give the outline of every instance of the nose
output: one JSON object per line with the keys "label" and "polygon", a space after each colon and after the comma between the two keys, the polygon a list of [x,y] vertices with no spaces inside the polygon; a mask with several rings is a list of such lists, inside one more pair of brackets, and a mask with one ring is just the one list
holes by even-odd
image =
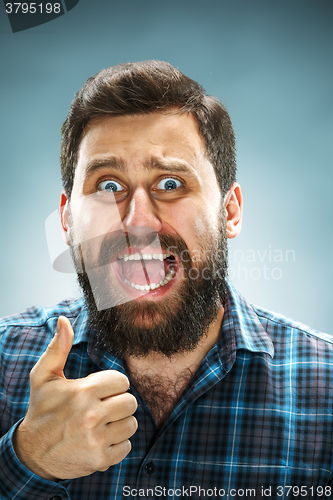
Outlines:
{"label": "nose", "polygon": [[150,228],[157,232],[160,232],[162,227],[162,223],[159,217],[158,217],[156,204],[154,199],[152,199],[148,191],[143,187],[137,187],[132,196],[125,215],[123,221],[124,228],[130,232],[134,233],[144,231],[144,228]]}

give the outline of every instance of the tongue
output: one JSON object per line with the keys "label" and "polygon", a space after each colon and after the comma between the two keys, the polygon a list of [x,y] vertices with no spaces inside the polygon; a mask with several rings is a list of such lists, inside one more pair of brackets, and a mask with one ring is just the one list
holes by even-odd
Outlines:
{"label": "tongue", "polygon": [[132,283],[142,285],[153,283],[157,284],[164,279],[166,273],[165,269],[164,262],[157,260],[142,260],[138,261],[132,261],[122,262],[123,278],[125,278]]}

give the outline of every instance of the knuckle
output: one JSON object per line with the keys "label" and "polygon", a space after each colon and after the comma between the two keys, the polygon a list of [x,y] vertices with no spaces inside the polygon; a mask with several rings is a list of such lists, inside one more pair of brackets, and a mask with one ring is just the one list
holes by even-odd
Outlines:
{"label": "knuckle", "polygon": [[44,354],[46,354],[56,351],[57,347],[57,345],[53,340],[53,338],[50,343],[48,345]]}
{"label": "knuckle", "polygon": [[124,442],[124,457],[122,458],[125,458],[130,452],[132,448],[132,445],[130,440],[129,439],[125,441]]}
{"label": "knuckle", "polygon": [[131,399],[130,402],[132,413],[135,413],[137,409],[138,405],[137,401],[135,397],[131,395]]}
{"label": "knuckle", "polygon": [[89,433],[86,437],[87,444],[87,448],[91,451],[92,455],[97,455],[96,458],[97,462],[102,459],[100,450],[102,449],[103,444],[103,440],[101,440],[98,436],[93,433]]}
{"label": "knuckle", "polygon": [[135,431],[137,428],[137,419],[133,416],[129,416],[127,420],[128,426],[130,430],[134,429]]}
{"label": "knuckle", "polygon": [[72,385],[67,392],[68,394],[68,399],[71,403],[71,406],[75,412],[77,416],[81,418],[81,422],[84,422],[85,418],[88,413],[89,405],[88,407],[89,398],[85,390],[80,390],[80,388]]}
{"label": "knuckle", "polygon": [[94,396],[96,391],[96,387],[97,383],[94,377],[91,377],[90,375],[84,379],[83,378],[79,387],[78,385],[78,394],[83,396],[85,398],[89,398]]}
{"label": "knuckle", "polygon": [[100,465],[104,468],[109,468],[110,466],[110,448],[108,447],[104,452],[100,454],[99,461],[100,459]]}
{"label": "knuckle", "polygon": [[109,469],[110,465],[110,460],[109,456],[105,456],[103,455],[98,458],[95,466],[99,471],[104,472]]}
{"label": "knuckle", "polygon": [[86,408],[90,404],[95,403],[97,399],[96,394],[96,388],[97,386],[94,380],[88,378],[82,379],[78,379],[74,381],[74,385],[73,390],[77,401],[80,408]]}
{"label": "knuckle", "polygon": [[125,441],[111,447],[111,461],[112,459],[111,465],[115,465],[122,461],[130,452],[132,448],[131,442],[129,440],[125,440]]}
{"label": "knuckle", "polygon": [[96,393],[96,389],[102,384],[108,384],[110,388],[116,393],[124,393],[129,389],[130,383],[128,377],[122,373],[116,370],[102,370],[97,372],[89,374],[84,380],[86,386],[93,394]]}
{"label": "knuckle", "polygon": [[98,425],[100,421],[100,417],[97,411],[95,410],[88,410],[84,415],[82,418],[82,424],[81,424],[84,429],[93,429]]}
{"label": "knuckle", "polygon": [[127,421],[128,437],[130,437],[137,431],[138,425],[137,419],[135,417],[131,416],[132,417],[128,417]]}
{"label": "knuckle", "polygon": [[137,406],[138,406],[136,398],[132,395],[128,393],[127,392],[124,396],[124,406],[129,415],[132,415],[137,410]]}
{"label": "knuckle", "polygon": [[110,467],[110,465],[108,465],[99,469],[98,470],[99,472],[103,472],[107,471]]}
{"label": "knuckle", "polygon": [[130,383],[128,377],[124,374],[115,370],[112,370],[113,379],[120,385],[122,390],[125,392],[129,389],[130,385]]}
{"label": "knuckle", "polygon": [[133,416],[131,418],[134,431],[135,433],[138,428],[138,423],[137,419]]}
{"label": "knuckle", "polygon": [[132,447],[131,441],[130,440],[126,440],[125,443],[125,450],[126,454],[125,456],[131,451]]}

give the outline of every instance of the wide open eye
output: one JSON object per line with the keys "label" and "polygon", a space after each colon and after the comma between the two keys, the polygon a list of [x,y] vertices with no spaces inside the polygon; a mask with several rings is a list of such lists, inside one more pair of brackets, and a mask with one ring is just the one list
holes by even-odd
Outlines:
{"label": "wide open eye", "polygon": [[181,182],[177,179],[169,177],[163,179],[157,184],[156,188],[161,190],[170,191],[182,186]]}
{"label": "wide open eye", "polygon": [[124,187],[117,182],[113,180],[106,180],[99,183],[98,187],[100,191],[109,192],[120,192],[124,190]]}

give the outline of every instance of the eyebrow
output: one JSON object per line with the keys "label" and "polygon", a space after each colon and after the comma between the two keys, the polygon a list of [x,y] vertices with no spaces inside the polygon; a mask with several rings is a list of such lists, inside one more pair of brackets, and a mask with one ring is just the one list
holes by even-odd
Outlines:
{"label": "eyebrow", "polygon": [[[151,158],[144,164],[144,168],[148,170],[161,170],[169,172],[174,172],[185,173],[190,176],[196,177],[195,171],[191,165],[184,161],[178,160],[168,160],[157,158]],[[119,171],[123,173],[127,170],[126,169],[124,161],[118,158],[114,157],[107,157],[109,158],[98,159],[94,159],[88,162],[86,167],[85,174],[85,180],[89,179],[95,172],[104,168],[108,168]]]}
{"label": "eyebrow", "polygon": [[126,171],[125,166],[123,161],[114,157],[108,157],[110,158],[99,159],[95,159],[88,162],[86,167],[84,176],[87,181],[96,171],[97,171],[107,167],[113,169],[123,172]]}
{"label": "eyebrow", "polygon": [[192,166],[185,161],[177,160],[168,160],[157,158],[152,158],[144,164],[145,168],[149,170],[154,170],[154,169],[172,172],[186,173],[193,176],[194,174],[194,170]]}

